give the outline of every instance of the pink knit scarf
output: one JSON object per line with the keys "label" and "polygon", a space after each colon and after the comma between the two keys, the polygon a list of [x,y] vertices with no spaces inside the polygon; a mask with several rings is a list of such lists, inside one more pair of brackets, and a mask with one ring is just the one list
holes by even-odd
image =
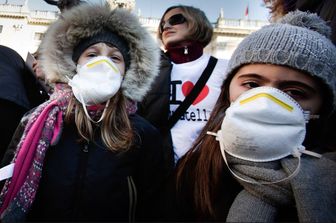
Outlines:
{"label": "pink knit scarf", "polygon": [[49,146],[55,144],[60,134],[63,122],[63,115],[67,107],[69,101],[72,95],[71,90],[66,84],[58,84],[55,89],[55,93],[51,95],[50,99],[36,108],[34,112],[30,114],[29,119],[21,139],[17,147],[17,150],[12,163],[15,163],[14,170],[12,178],[7,180],[0,195],[0,207],[1,220],[4,222],[24,221],[25,214],[33,202],[41,176],[43,163],[46,152]]}

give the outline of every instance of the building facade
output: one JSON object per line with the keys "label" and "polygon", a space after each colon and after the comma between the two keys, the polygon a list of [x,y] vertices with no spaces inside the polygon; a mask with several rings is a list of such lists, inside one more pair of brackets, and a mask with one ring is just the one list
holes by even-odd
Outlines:
{"label": "building facade", "polygon": [[[60,12],[48,11],[40,11],[30,10],[28,6],[28,0],[25,0],[22,5],[4,4],[0,4],[0,45],[5,45],[15,50],[25,59],[28,52],[33,53],[36,51],[49,25],[58,18]],[[269,23],[265,21],[251,20],[240,19],[242,20],[224,18],[223,10],[220,11],[217,21],[213,23],[214,27],[214,34],[212,42],[204,49],[211,54],[219,58],[229,58],[236,47],[245,36]],[[152,36],[156,39],[156,33],[160,18],[149,18],[138,15],[142,25],[151,32]],[[105,0],[110,4],[111,8],[119,7],[126,8],[133,12],[136,4],[135,0]]]}

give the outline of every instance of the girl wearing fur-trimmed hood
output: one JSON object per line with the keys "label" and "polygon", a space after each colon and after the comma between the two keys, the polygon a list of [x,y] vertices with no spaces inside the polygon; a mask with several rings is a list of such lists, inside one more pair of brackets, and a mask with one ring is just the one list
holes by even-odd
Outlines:
{"label": "girl wearing fur-trimmed hood", "polygon": [[39,48],[41,68],[49,85],[53,86],[54,91],[49,100],[30,112],[23,120],[9,148],[3,163],[10,160],[14,170],[11,178],[7,180],[0,196],[0,205],[1,221],[6,222],[29,220],[57,221],[68,220],[98,221],[125,220],[134,220],[135,217],[148,219],[149,204],[154,204],[148,199],[153,196],[154,190],[162,175],[161,139],[157,130],[136,114],[136,103],[143,99],[158,71],[159,57],[159,49],[153,38],[141,25],[136,17],[123,9],[110,10],[108,6],[83,4],[63,13],[58,20],[49,27]]}

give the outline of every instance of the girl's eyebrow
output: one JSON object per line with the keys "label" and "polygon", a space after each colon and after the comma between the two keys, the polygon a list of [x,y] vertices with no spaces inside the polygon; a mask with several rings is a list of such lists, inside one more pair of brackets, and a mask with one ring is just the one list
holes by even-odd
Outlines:
{"label": "girl's eyebrow", "polygon": [[[279,87],[296,86],[303,88],[313,93],[316,93],[317,91],[318,90],[308,84],[304,83],[305,82],[291,80],[287,81],[285,80],[281,80],[283,81],[279,81]],[[269,80],[263,76],[259,75],[255,73],[243,73],[245,74],[240,74],[238,78],[237,76],[237,79],[248,78],[254,78],[266,81]]]}
{"label": "girl's eyebrow", "polygon": [[286,81],[281,81],[279,84],[280,87],[295,86],[297,86],[305,89],[313,93],[317,93],[317,89],[316,89],[308,84],[298,81],[292,81],[294,80],[288,81],[284,80]]}
{"label": "girl's eyebrow", "polygon": [[263,80],[269,80],[263,76],[260,75],[256,73],[242,73],[244,74],[239,74],[239,77],[238,75],[237,79],[246,78],[255,78]]}
{"label": "girl's eyebrow", "polygon": [[96,51],[98,50],[97,46],[92,46],[88,47],[85,51],[88,51],[86,52],[91,51],[93,50]]}

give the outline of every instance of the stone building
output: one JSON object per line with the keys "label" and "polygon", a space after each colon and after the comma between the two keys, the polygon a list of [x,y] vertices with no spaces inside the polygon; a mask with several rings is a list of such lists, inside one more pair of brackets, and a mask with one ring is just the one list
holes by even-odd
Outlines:
{"label": "stone building", "polygon": [[[0,45],[5,45],[15,50],[25,59],[28,52],[32,53],[36,51],[40,43],[49,24],[59,17],[59,12],[49,11],[42,11],[30,10],[28,6],[28,0],[24,0],[21,5],[16,5],[5,3],[0,5]],[[256,20],[236,19],[225,19],[223,11],[222,9],[216,22],[214,22],[214,34],[213,41],[207,46],[206,51],[219,58],[229,58],[237,45],[245,36],[267,24],[269,22]],[[150,31],[156,40],[156,33],[159,22],[159,18],[149,18],[139,15],[139,19],[142,25]],[[126,8],[131,11],[134,12],[136,1],[134,0],[107,0],[112,8],[119,7]]]}

